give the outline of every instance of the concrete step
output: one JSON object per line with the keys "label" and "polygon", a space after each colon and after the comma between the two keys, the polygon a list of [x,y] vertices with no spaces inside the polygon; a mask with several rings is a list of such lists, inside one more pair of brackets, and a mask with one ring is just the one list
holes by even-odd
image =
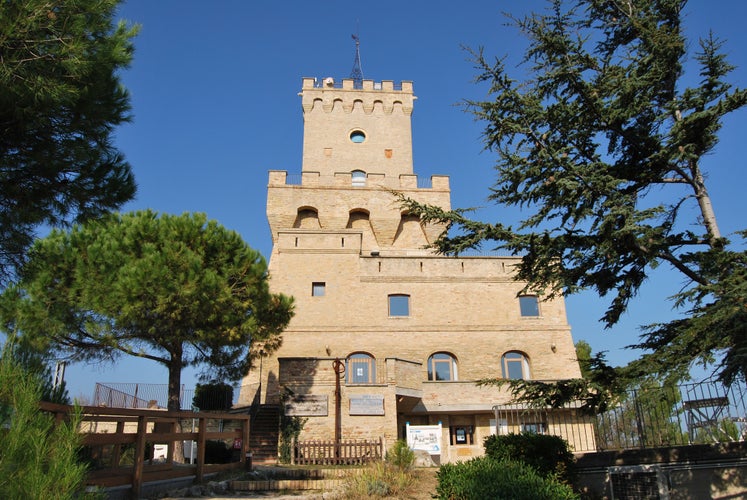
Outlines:
{"label": "concrete step", "polygon": [[284,480],[250,480],[232,481],[231,486],[231,490],[236,492],[261,491],[278,491],[282,490],[291,491],[320,490],[331,490],[342,486],[343,479],[286,479]]}
{"label": "concrete step", "polygon": [[231,485],[232,491],[268,491],[287,490],[291,491],[316,490],[322,490],[326,491],[340,487],[348,476],[359,474],[362,469],[358,468],[330,468],[298,468],[282,466],[257,466],[252,473],[256,478],[232,481]]}

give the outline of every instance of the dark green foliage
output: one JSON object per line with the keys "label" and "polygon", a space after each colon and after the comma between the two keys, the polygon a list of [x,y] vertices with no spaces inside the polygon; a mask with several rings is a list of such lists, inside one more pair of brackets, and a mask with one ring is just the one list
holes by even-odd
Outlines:
{"label": "dark green foliage", "polygon": [[217,440],[207,440],[205,443],[205,463],[212,464],[217,464],[230,463],[232,460],[232,451],[225,442]]}
{"label": "dark green foliage", "polygon": [[[283,410],[280,415],[279,430],[279,459],[280,463],[287,464],[291,464],[294,447],[308,418],[286,415]],[[281,393],[281,400],[284,404],[293,396],[293,392],[285,386]]]}
{"label": "dark green foliage", "polygon": [[279,461],[283,464],[290,464],[292,460],[292,455],[294,446],[305,424],[308,419],[295,416],[287,416],[281,413],[280,420],[279,451]]}
{"label": "dark green foliage", "polygon": [[232,407],[233,401],[233,387],[227,384],[214,382],[207,384],[197,384],[193,398],[192,405],[202,411],[223,411],[228,410]]}
{"label": "dark green foliage", "polygon": [[[641,343],[634,346],[654,351],[631,364],[629,378],[634,379],[651,372],[660,373],[675,366],[680,374],[688,369],[687,361],[692,353],[698,353],[703,363],[714,362],[718,353],[722,355],[719,364],[719,378],[728,385],[735,380],[744,380],[747,375],[747,289],[747,252],[727,252],[715,249],[710,251],[692,255],[691,259],[698,263],[706,279],[704,283],[675,295],[679,305],[692,305],[684,318],[665,323],[645,326]],[[739,232],[743,238],[747,237],[747,232]]]}
{"label": "dark green foliage", "polygon": [[560,380],[548,382],[536,380],[483,379],[478,381],[478,385],[489,386],[508,386],[515,401],[538,407],[551,407],[558,408],[570,401],[581,403],[579,409],[586,414],[598,414],[614,407],[624,396],[630,384],[641,383],[641,376],[634,378],[629,378],[630,369],[612,367],[607,364],[604,355],[600,353],[595,356],[579,358],[579,363],[584,378]]}
{"label": "dark green foliage", "polygon": [[54,375],[50,366],[53,361],[52,357],[49,353],[38,351],[23,338],[10,336],[8,339],[5,347],[9,350],[14,360],[28,373],[37,377],[41,390],[41,400],[59,404],[70,404],[70,401],[65,382],[63,381],[55,387],[54,384]]}
{"label": "dark green foliage", "polygon": [[0,2],[0,163],[0,285],[12,277],[40,225],[64,226],[72,222],[97,217],[124,204],[134,196],[136,187],[129,165],[112,143],[112,131],[129,118],[129,96],[119,81],[118,72],[130,65],[133,49],[131,41],[138,29],[112,22],[119,0],[67,0],[52,2],[44,0],[16,0]]}
{"label": "dark green foliage", "polygon": [[202,366],[207,379],[236,380],[246,374],[255,349],[274,350],[280,343],[280,334],[292,316],[292,298],[269,292],[267,266],[261,254],[247,245],[237,233],[228,230],[201,214],[165,215],[145,211],[112,215],[74,227],[68,232],[57,230],[34,244],[18,284],[8,287],[0,298],[0,318],[6,331],[19,332],[36,348],[53,350],[74,358],[99,361],[113,359],[123,354],[146,358],[162,364],[169,370],[169,410],[179,410],[181,369],[187,366]]}
{"label": "dark green foliage", "polygon": [[484,499],[499,500],[574,500],[579,498],[570,487],[552,478],[543,478],[533,468],[519,461],[505,460],[496,460],[486,456],[465,462],[442,464],[437,474],[438,481],[437,490],[438,498],[444,500],[480,500]]}
{"label": "dark green foliage", "polygon": [[523,432],[519,434],[495,435],[487,437],[484,441],[485,455],[496,460],[506,460],[522,462],[530,466],[542,477],[555,476],[561,481],[571,485],[575,480],[575,458],[571,452],[568,443],[562,438],[557,436]]}
{"label": "dark green foliage", "polygon": [[[684,277],[684,288],[673,291],[674,305],[688,314],[686,319],[649,327],[640,345],[652,352],[622,375],[633,381],[641,375],[684,378],[693,362],[710,363],[723,354],[724,363],[717,373],[726,383],[744,377],[747,370],[744,318],[745,252],[734,249],[720,232],[701,166],[703,157],[714,153],[723,118],[747,105],[747,92],[727,83],[733,68],[725,59],[721,42],[712,36],[693,44],[694,64],[688,64],[688,43],[682,31],[683,0],[609,2],[604,0],[550,0],[544,13],[509,20],[529,42],[523,60],[524,79],[511,78],[504,60],[488,58],[481,49],[472,53],[479,72],[477,81],[488,86],[488,100],[467,102],[468,107],[485,125],[485,146],[496,155],[497,178],[490,198],[497,203],[521,207],[526,217],[517,227],[470,220],[463,209],[448,211],[402,199],[404,207],[424,221],[449,225],[452,230],[434,243],[438,250],[449,255],[487,244],[523,257],[515,278],[526,283],[526,290],[549,298],[590,289],[610,302],[601,322],[607,327],[616,324],[653,269],[663,263]],[[699,81],[695,86],[685,68],[697,65]]]}
{"label": "dark green foliage", "polygon": [[52,416],[39,410],[39,403],[42,391],[38,376],[27,372],[14,360],[11,352],[6,346],[0,359],[0,498],[14,499],[29,498],[71,499],[78,498],[84,485],[86,466],[77,459],[81,439],[76,430],[81,418],[80,412],[75,411],[67,422],[56,422]]}

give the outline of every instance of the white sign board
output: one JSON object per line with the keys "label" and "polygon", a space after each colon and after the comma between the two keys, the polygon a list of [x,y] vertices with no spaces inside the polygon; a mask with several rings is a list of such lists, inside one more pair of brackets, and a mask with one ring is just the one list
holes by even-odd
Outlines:
{"label": "white sign board", "polygon": [[432,455],[440,455],[442,447],[441,444],[442,428],[441,424],[435,425],[427,425],[413,426],[408,424],[406,427],[407,443],[410,448],[414,450],[423,450]]}

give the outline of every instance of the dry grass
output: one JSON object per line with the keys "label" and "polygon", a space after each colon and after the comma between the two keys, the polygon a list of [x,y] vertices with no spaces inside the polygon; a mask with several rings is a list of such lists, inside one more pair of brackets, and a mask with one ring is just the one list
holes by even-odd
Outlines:
{"label": "dry grass", "polygon": [[411,469],[405,473],[394,467],[388,466],[382,462],[371,466],[361,474],[350,478],[346,485],[343,497],[347,500],[369,500],[373,498],[395,498],[403,500],[429,500],[434,498],[437,482],[436,473],[438,468],[423,468]]}
{"label": "dry grass", "polygon": [[439,468],[419,468],[413,470],[414,479],[407,491],[405,492],[406,496],[400,498],[414,500],[428,500],[434,498],[436,493],[437,479],[436,474]]}

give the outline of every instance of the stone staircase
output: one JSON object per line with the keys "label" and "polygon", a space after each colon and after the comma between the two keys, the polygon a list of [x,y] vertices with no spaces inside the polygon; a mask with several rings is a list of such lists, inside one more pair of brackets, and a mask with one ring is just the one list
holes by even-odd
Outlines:
{"label": "stone staircase", "polygon": [[279,431],[280,408],[275,405],[261,405],[257,413],[252,416],[250,426],[250,431],[249,448],[252,454],[252,463],[262,465],[277,464]]}

